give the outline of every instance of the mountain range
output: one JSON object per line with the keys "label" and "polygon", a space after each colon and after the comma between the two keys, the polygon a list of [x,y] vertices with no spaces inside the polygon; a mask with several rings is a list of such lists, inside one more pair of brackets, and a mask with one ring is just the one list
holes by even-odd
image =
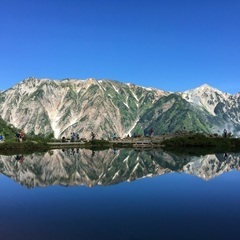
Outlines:
{"label": "mountain range", "polygon": [[98,80],[91,78],[85,80],[73,79],[56,80],[44,79],[39,79],[31,77],[23,81],[9,89],[0,92],[0,114],[3,120],[19,129],[23,129],[27,133],[31,133],[52,136],[56,138],[69,137],[72,132],[78,133],[81,137],[89,139],[91,132],[95,133],[97,138],[107,139],[112,137],[114,133],[121,137],[134,134],[141,135],[148,135],[153,128],[155,135],[179,131],[189,131],[222,134],[224,128],[236,136],[240,136],[240,93],[234,94],[224,93],[206,84],[196,88],[183,92],[169,92],[153,88],[147,88],[131,84],[125,84],[117,81],[107,80],[106,79]]}

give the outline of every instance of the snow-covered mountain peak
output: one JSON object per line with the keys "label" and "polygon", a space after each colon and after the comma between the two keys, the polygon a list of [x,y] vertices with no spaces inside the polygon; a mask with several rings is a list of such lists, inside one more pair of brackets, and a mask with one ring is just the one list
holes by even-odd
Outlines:
{"label": "snow-covered mountain peak", "polygon": [[183,93],[186,93],[199,95],[203,95],[206,96],[212,94],[216,94],[216,93],[220,95],[225,96],[225,99],[229,94],[224,93],[219,90],[218,89],[211,86],[207,84],[204,84],[200,86],[193,89],[188,90]]}
{"label": "snow-covered mountain peak", "polygon": [[193,104],[198,105],[206,110],[210,113],[215,116],[215,114],[214,110],[216,106],[219,102],[225,102],[227,98],[228,98],[230,94],[224,93],[217,89],[212,87],[211,86],[207,84],[204,84],[194,89],[188,90],[184,92],[181,94],[184,99]]}

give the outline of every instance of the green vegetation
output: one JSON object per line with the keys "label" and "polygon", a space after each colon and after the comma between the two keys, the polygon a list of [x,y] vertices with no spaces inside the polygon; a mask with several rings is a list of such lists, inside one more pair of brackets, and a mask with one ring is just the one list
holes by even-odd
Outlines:
{"label": "green vegetation", "polygon": [[3,135],[5,141],[5,139],[14,139],[15,133],[18,131],[20,131],[12,125],[7,124],[0,116],[0,134]]}
{"label": "green vegetation", "polygon": [[143,129],[145,134],[148,134],[151,128],[155,129],[154,130],[154,134],[159,135],[166,133],[171,133],[183,130],[195,132],[199,132],[210,133],[211,123],[215,123],[213,124],[219,126],[222,124],[218,119],[207,112],[201,109],[194,108],[190,103],[175,94],[171,94],[168,96],[162,97],[150,108],[144,112],[141,116],[138,123],[134,129],[133,128],[133,133],[139,133],[139,125]]}
{"label": "green vegetation", "polygon": [[11,155],[17,153],[25,153],[38,152],[47,151],[49,148],[48,144],[43,142],[24,141],[24,142],[11,141],[8,141],[0,143],[0,153],[3,154],[9,154]]}
{"label": "green vegetation", "polygon": [[173,138],[165,140],[161,143],[163,144],[165,149],[173,151],[182,151],[180,152],[187,151],[194,151],[209,152],[220,152],[233,151],[240,150],[240,139],[234,138],[229,138],[215,137],[207,136],[203,134],[188,134],[190,135],[181,136],[177,136]]}
{"label": "green vegetation", "polygon": [[54,137],[53,133],[45,134],[40,133],[37,135],[32,132],[28,134],[27,133],[24,139],[26,142],[26,140],[28,141],[32,141],[36,142],[45,143],[52,141],[54,138]]}
{"label": "green vegetation", "polygon": [[105,140],[92,140],[88,142],[87,141],[84,145],[84,148],[94,150],[101,150],[110,148],[111,146],[110,142]]}
{"label": "green vegetation", "polygon": [[0,143],[0,152],[6,154],[6,153],[11,154],[17,152],[24,152],[41,151],[45,151],[50,148],[49,147],[47,143],[48,142],[53,138],[53,134],[52,133],[46,136],[46,135],[39,134],[41,135],[36,135],[32,132],[28,134],[25,135],[22,142],[17,141],[15,134],[21,132],[19,131],[21,130],[16,128],[12,125],[7,124],[0,116],[0,134],[4,136],[4,141]]}

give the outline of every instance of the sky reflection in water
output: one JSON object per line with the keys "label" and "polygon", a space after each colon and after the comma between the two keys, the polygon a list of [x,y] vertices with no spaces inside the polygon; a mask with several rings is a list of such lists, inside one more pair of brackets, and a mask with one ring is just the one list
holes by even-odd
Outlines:
{"label": "sky reflection in water", "polygon": [[[13,156],[1,156],[0,165],[1,173],[13,174],[8,177],[1,174],[0,179],[1,204],[0,209],[1,214],[0,239],[102,239],[239,239],[240,235],[238,228],[240,217],[240,193],[239,189],[240,175],[238,171],[240,154],[229,155],[227,160],[222,160],[222,156],[214,155],[202,158],[179,157],[174,155],[161,152],[125,152],[114,154],[110,152],[101,153],[94,153],[99,158],[94,160],[91,152],[84,152],[81,156],[59,151],[43,156],[25,156],[24,162],[20,165]],[[89,173],[88,177],[76,179],[82,182],[92,176],[91,182],[87,181],[85,185],[92,184],[96,187],[79,186],[65,187],[49,183],[48,174],[43,169],[51,169],[52,173],[56,174],[53,169],[49,167],[53,158],[58,160],[58,164],[62,165],[71,181],[74,174],[73,165],[78,169],[86,167],[87,160],[96,168],[93,172],[86,168],[85,173]],[[26,183],[26,175],[34,180],[32,165],[37,162],[35,166],[38,170],[37,180],[42,183],[42,179],[47,178],[47,186],[27,188],[21,185],[10,178],[19,179],[21,184]],[[193,170],[196,163],[204,169],[207,173],[211,172],[214,176],[208,181],[184,172]],[[95,186],[96,181],[94,171],[106,169],[106,176],[100,179],[109,186]],[[111,184],[111,180],[116,174],[118,166],[125,178],[122,183],[118,181]],[[142,178],[141,174],[145,174],[144,169],[148,169],[149,164],[154,166],[151,173],[155,177],[149,178]],[[59,172],[60,176],[58,180],[61,184],[66,183],[66,179],[61,182],[62,172]],[[168,169],[181,166],[177,173]],[[125,181],[132,178],[131,174],[138,180],[130,182]],[[228,170],[229,165],[234,170],[221,174],[224,170]],[[167,174],[162,173],[167,170],[161,166],[168,166]],[[110,164],[115,167],[114,171],[109,168]],[[124,160],[130,155],[132,160]],[[53,183],[57,183],[56,176]],[[51,156],[47,161],[46,156]],[[184,163],[179,162],[183,158]],[[44,163],[44,167],[38,164]],[[121,164],[125,161],[125,166]],[[133,173],[134,168],[137,173]],[[140,168],[136,167],[137,163]]]}

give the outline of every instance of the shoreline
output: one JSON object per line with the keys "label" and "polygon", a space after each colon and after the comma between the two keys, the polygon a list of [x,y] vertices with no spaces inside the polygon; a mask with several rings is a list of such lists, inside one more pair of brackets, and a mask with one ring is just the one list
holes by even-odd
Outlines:
{"label": "shoreline", "polygon": [[240,138],[227,138],[211,136],[207,136],[202,134],[169,134],[167,135],[163,135],[148,137],[129,138],[113,140],[108,141],[104,140],[96,140],[73,142],[62,142],[58,141],[46,142],[26,141],[22,142],[0,142],[0,154],[3,152],[22,152],[47,151],[52,149],[75,148],[82,148],[98,150],[112,148],[122,148],[145,149],[151,149],[156,148],[162,149],[168,151],[173,151],[180,152],[191,150],[206,150],[206,152],[209,150],[218,152],[222,152],[234,150],[240,151]]}

